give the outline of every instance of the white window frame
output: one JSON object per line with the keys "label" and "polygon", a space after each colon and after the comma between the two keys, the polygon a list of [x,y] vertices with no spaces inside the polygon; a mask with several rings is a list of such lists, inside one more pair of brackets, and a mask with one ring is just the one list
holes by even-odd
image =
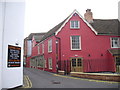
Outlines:
{"label": "white window frame", "polygon": [[48,61],[49,69],[52,69],[52,58],[48,58]]}
{"label": "white window frame", "polygon": [[[71,50],[81,50],[81,36],[77,35],[72,35],[71,37],[70,35],[70,40]],[[72,36],[79,36],[79,46],[80,44],[79,49],[73,49],[72,46]]]}
{"label": "white window frame", "polygon": [[52,39],[51,39],[49,40],[48,41],[48,52],[52,52]]}
{"label": "white window frame", "polygon": [[42,43],[42,52],[44,55],[44,43]]}
{"label": "white window frame", "polygon": [[[79,29],[80,27],[80,21],[78,21],[78,27],[74,27],[76,26],[75,23],[77,20],[71,20],[70,23],[70,28],[73,29]],[[74,26],[73,28],[71,24],[72,24],[73,21],[74,22]]]}
{"label": "white window frame", "polygon": [[[120,38],[118,37],[111,37],[110,39],[111,41],[111,48],[120,48]],[[118,45],[118,47],[114,47],[112,44],[113,44],[113,38],[118,38],[119,47]]]}
{"label": "white window frame", "polygon": [[46,60],[47,59],[44,59],[44,68],[48,68],[47,67],[46,63],[47,65]]}

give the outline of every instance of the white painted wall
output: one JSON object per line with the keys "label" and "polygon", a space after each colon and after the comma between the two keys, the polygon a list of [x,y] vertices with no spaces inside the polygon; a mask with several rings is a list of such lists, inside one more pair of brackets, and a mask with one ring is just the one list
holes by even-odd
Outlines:
{"label": "white painted wall", "polygon": [[5,4],[0,2],[0,90],[2,89],[2,39],[3,25],[3,16],[4,12],[2,11],[4,11],[3,6]]}
{"label": "white painted wall", "polygon": [[[0,45],[3,45],[2,47],[0,46],[0,53],[1,51],[0,56],[0,89],[3,88],[13,88],[18,86],[23,85],[23,42],[24,36],[23,38],[24,34],[24,14],[25,6],[25,2],[22,1],[22,2],[15,2],[12,0],[12,2],[0,2]],[[17,46],[15,44],[17,42],[19,42],[19,45],[18,46],[21,47],[21,67],[8,68],[7,65],[8,48],[8,44],[9,45]],[[3,20],[3,17],[5,16],[5,20]],[[3,35],[3,40],[1,40],[2,38]],[[5,15],[2,14],[4,14],[4,13],[5,11]],[[2,35],[3,30],[4,32]],[[3,47],[3,52],[2,50]],[[1,54],[2,52],[2,56]],[[2,73],[1,71],[2,69]]]}

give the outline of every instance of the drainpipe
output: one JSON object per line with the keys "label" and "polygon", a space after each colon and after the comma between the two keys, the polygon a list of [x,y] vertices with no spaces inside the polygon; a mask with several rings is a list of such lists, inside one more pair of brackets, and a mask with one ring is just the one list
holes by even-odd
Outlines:
{"label": "drainpipe", "polygon": [[[57,40],[56,40],[56,69],[58,74],[58,61],[61,60],[61,41],[60,41],[61,39],[58,37],[55,36],[55,37]],[[58,56],[60,56],[58,57]],[[59,54],[59,55],[58,55]]]}

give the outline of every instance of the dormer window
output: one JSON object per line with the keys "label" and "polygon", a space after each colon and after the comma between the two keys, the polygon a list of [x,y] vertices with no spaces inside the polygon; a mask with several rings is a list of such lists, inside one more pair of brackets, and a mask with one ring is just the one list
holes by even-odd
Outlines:
{"label": "dormer window", "polygon": [[80,27],[79,22],[80,21],[70,21],[70,28],[73,29],[79,29],[79,25]]}
{"label": "dormer window", "polygon": [[111,38],[111,47],[114,48],[120,48],[120,38],[114,37],[115,38]]}

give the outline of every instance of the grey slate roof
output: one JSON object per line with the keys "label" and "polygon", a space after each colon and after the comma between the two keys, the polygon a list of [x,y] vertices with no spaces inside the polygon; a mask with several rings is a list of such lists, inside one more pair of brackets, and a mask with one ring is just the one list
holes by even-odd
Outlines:
{"label": "grey slate roof", "polygon": [[32,40],[33,35],[35,39],[38,43],[40,40],[41,40],[46,33],[31,33],[27,38],[30,40]]}
{"label": "grey slate roof", "polygon": [[113,56],[120,55],[120,49],[109,49],[109,51]]}
{"label": "grey slate roof", "polygon": [[[98,35],[111,35],[120,36],[120,21],[119,23],[118,19],[103,20],[101,19],[94,19],[94,23],[91,24],[91,25],[95,30],[96,31],[98,32]],[[55,33],[63,24],[66,20],[67,20],[68,16],[64,21],[60,23],[53,28],[47,32],[41,40],[42,41],[51,36],[55,34]]]}
{"label": "grey slate roof", "polygon": [[103,34],[108,35],[120,35],[120,23],[118,19],[112,19],[106,20],[98,19],[94,19],[94,22],[91,24],[94,29],[98,32],[98,35],[105,35]]}
{"label": "grey slate roof", "polygon": [[[95,30],[96,31],[98,35],[111,35],[120,36],[120,21],[119,23],[118,19],[111,19],[107,20],[97,19],[92,20],[94,21],[91,25]],[[31,40],[33,35],[34,35],[36,40],[39,42],[40,42],[51,36],[55,35],[55,33],[66,21],[71,15],[71,13],[66,19],[54,27],[46,33],[32,33],[28,36]],[[43,34],[42,38],[41,35],[39,38],[39,34],[40,35]]]}

